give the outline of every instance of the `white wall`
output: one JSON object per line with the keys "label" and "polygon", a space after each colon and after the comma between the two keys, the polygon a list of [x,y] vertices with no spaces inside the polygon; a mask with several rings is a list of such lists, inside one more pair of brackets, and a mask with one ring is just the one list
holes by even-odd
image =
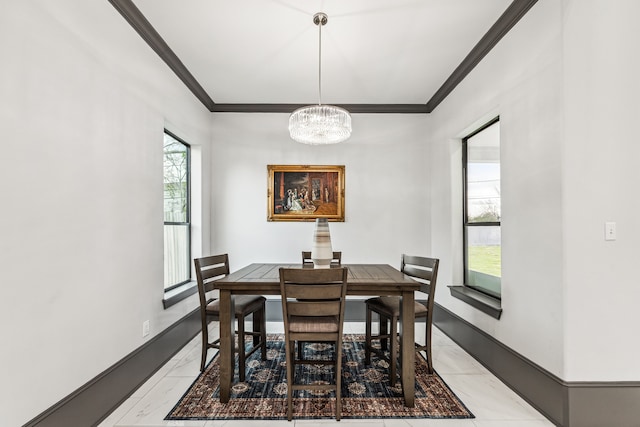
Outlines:
{"label": "white wall", "polygon": [[426,136],[426,117],[422,115],[353,115],[353,135],[346,143],[330,146],[308,146],[294,142],[288,135],[288,114],[215,114],[213,130],[213,226],[212,245],[216,252],[229,252],[232,271],[252,262],[299,262],[301,250],[310,250],[314,224],[310,222],[267,222],[267,164],[290,164],[345,165],[345,222],[329,222],[333,250],[342,250],[345,263],[370,262],[389,263],[397,267],[403,252],[429,255],[430,229],[428,166],[425,161],[429,151]]}
{"label": "white wall", "polygon": [[[640,120],[640,44],[640,29],[636,23],[640,12],[640,2],[633,0],[571,0],[565,1],[564,62],[565,132],[563,145],[564,217],[566,272],[566,378],[570,380],[602,379],[611,381],[640,380],[640,366],[637,362],[640,346],[638,339],[638,305],[640,290],[637,268],[640,237],[638,186],[640,182],[638,124]],[[604,224],[607,220],[617,222],[617,241],[604,241]]]}
{"label": "white wall", "polygon": [[563,306],[564,302],[561,157],[563,108],[562,99],[562,27],[561,4],[554,0],[541,0],[530,11],[430,116],[429,139],[433,151],[430,164],[434,189],[432,193],[432,251],[443,259],[439,276],[440,285],[462,283],[462,249],[461,138],[499,114],[501,120],[502,226],[502,319],[496,320],[450,296],[447,286],[439,286],[436,301],[497,339],[558,376],[563,376]]}
{"label": "white wall", "polygon": [[[22,425],[108,368],[198,305],[192,300],[163,311],[162,133],[165,126],[195,146],[196,157],[209,155],[211,115],[147,46],[108,2],[57,1],[4,1],[0,18],[0,117],[2,164],[0,171],[0,275],[3,303],[0,313],[0,335],[4,344],[0,357],[0,426]],[[151,336],[142,339],[142,321],[151,320]],[[207,198],[195,217],[209,216]],[[199,194],[210,194],[208,187]]]}
{"label": "white wall", "polygon": [[[565,381],[638,381],[640,368],[636,361],[640,346],[637,340],[637,303],[640,293],[635,265],[640,226],[635,218],[640,207],[634,190],[640,175],[636,163],[640,150],[637,137],[640,61],[638,46],[640,31],[633,19],[640,14],[640,3],[631,0],[611,2],[604,0],[540,0],[532,9],[429,118],[429,140],[433,147],[431,182],[437,183],[432,191],[433,253],[446,254],[439,279],[445,282],[458,283],[462,280],[461,213],[460,138],[494,115],[501,116],[503,276],[503,315],[499,322],[452,298],[442,286],[437,295],[438,302]],[[604,222],[617,221],[618,239],[613,242],[604,242]],[[448,177],[440,183],[433,176]]]}

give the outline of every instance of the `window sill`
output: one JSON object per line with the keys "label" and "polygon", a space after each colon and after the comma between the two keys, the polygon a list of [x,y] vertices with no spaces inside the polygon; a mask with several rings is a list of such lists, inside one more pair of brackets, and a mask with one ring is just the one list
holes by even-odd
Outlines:
{"label": "window sill", "polygon": [[191,281],[170,291],[164,293],[163,303],[164,309],[166,309],[179,302],[187,298],[197,292],[197,285],[195,281]]}
{"label": "window sill", "polygon": [[449,287],[451,295],[455,298],[459,299],[490,316],[495,318],[500,319],[502,313],[501,302],[499,299],[491,297],[473,289],[463,285],[450,285]]}

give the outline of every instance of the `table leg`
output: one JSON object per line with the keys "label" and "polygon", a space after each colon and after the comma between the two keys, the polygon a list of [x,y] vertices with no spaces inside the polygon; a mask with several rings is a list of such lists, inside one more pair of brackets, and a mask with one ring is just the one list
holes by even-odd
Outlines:
{"label": "table leg", "polygon": [[235,317],[231,314],[235,313],[234,300],[229,290],[220,290],[220,349],[219,353],[220,357],[220,402],[225,403],[229,402],[232,382],[234,376],[235,358],[234,350],[235,344]]}
{"label": "table leg", "polygon": [[400,310],[400,316],[401,358],[401,374],[403,393],[405,400],[406,407],[414,407],[415,403],[415,336],[414,327],[415,323],[414,302],[414,291],[403,292]]}

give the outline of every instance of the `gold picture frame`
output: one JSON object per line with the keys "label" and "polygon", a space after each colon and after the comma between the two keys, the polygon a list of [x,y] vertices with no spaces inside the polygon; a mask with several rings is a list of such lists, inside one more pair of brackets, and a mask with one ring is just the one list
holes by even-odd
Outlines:
{"label": "gold picture frame", "polygon": [[317,218],[326,218],[330,221],[339,222],[345,222],[345,165],[267,165],[268,173],[268,221],[313,221]]}

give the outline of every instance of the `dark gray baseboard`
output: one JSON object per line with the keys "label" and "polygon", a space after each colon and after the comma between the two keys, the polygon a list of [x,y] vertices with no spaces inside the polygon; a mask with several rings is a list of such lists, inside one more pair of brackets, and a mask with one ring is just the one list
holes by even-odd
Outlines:
{"label": "dark gray baseboard", "polygon": [[569,421],[569,427],[635,427],[640,426],[640,382],[600,382],[594,383],[576,382],[567,384],[567,417]]}
{"label": "dark gray baseboard", "polygon": [[454,341],[481,363],[502,381],[556,425],[564,427],[640,427],[640,382],[565,382],[506,346],[468,322],[436,303],[434,313],[434,324]]}
{"label": "dark gray baseboard", "polygon": [[142,346],[65,398],[24,425],[24,427],[51,427],[94,426],[98,424],[127,399],[140,386],[148,379],[201,330],[200,312],[198,308],[150,340]]}

